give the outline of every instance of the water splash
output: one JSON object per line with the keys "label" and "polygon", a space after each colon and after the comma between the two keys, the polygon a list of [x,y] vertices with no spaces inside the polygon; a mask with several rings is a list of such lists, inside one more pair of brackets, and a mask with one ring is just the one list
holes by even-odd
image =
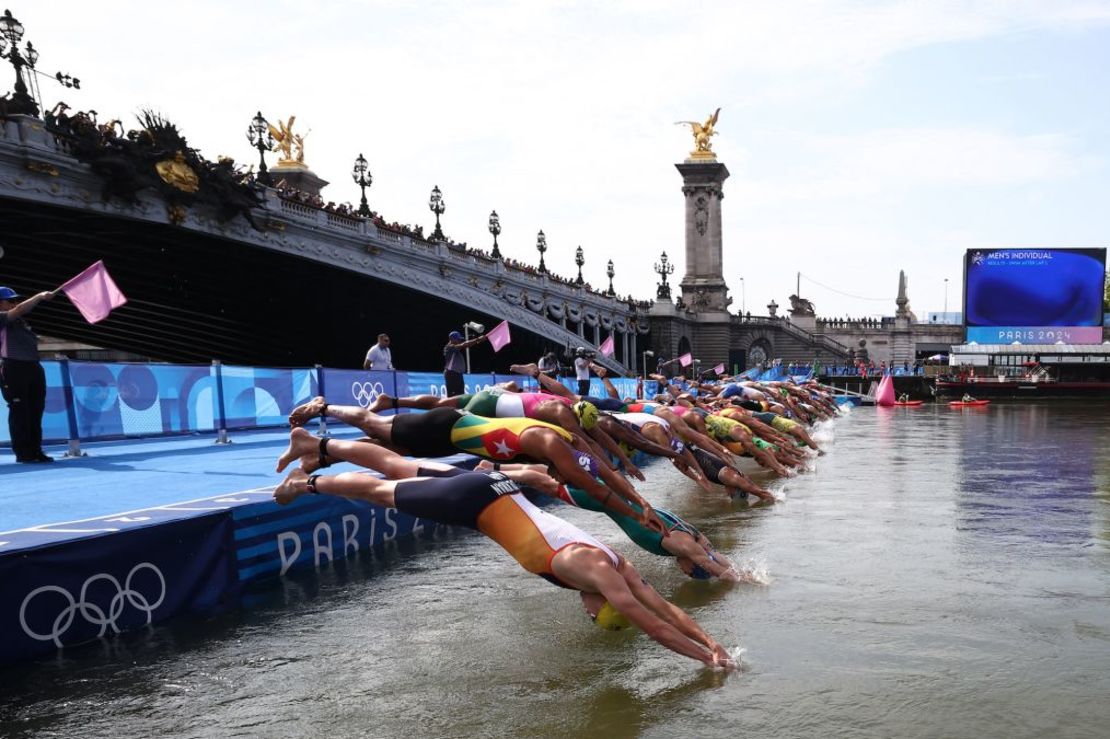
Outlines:
{"label": "water splash", "polygon": [[[735,666],[735,672],[740,673],[747,671],[747,665],[742,658],[746,652],[746,648],[741,645],[737,645],[726,650],[731,660]],[[715,670],[721,671],[723,668],[715,668]]]}
{"label": "water splash", "polygon": [[770,585],[773,581],[773,577],[770,575],[768,563],[762,558],[749,558],[738,565],[734,565],[734,570],[737,574],[741,582],[745,582],[758,585]]}

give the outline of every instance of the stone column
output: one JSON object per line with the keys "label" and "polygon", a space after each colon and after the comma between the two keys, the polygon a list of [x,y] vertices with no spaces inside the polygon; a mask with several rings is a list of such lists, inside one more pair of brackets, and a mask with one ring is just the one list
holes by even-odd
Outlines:
{"label": "stone column", "polygon": [[723,182],[730,175],[727,166],[715,161],[688,160],[676,166],[683,178],[683,193],[685,197],[685,242],[686,270],[680,284],[684,303],[695,313],[710,312],[724,312],[728,306],[727,287],[723,274],[722,251],[723,247],[721,210],[720,203],[723,198]]}

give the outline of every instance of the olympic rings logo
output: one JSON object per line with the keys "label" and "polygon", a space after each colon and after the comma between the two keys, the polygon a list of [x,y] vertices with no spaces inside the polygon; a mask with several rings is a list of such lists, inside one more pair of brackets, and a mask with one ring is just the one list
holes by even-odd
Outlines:
{"label": "olympic rings logo", "polygon": [[[133,566],[122,586],[117,578],[106,573],[95,574],[89,577],[81,587],[79,599],[75,599],[67,589],[53,585],[42,586],[30,592],[24,599],[20,609],[20,622],[25,633],[34,639],[42,641],[51,641],[59,648],[64,646],[61,638],[70,628],[79,613],[90,625],[99,626],[98,638],[104,636],[109,626],[116,634],[121,631],[117,621],[128,605],[146,615],[146,625],[151,623],[153,613],[162,603],[166,595],[166,581],[161,571],[148,561]],[[51,633],[38,633],[27,623],[27,609],[32,600],[45,593],[59,593],[67,603],[54,619]],[[152,571],[158,579],[160,591],[153,603],[147,596],[132,587],[133,580],[136,574],[145,569]],[[105,608],[89,599],[90,586],[99,581],[110,583],[116,591]]]}
{"label": "olympic rings logo", "polygon": [[362,383],[356,381],[352,383],[352,395],[354,399],[361,407],[366,408],[376,400],[381,395],[385,393],[385,389],[383,383],[379,382],[371,382],[367,381]]}

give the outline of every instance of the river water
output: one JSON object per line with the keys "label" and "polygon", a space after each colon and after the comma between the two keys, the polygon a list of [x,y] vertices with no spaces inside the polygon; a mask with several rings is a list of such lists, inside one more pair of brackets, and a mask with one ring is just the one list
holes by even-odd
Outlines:
{"label": "river water", "polygon": [[701,493],[664,463],[649,466],[645,496],[693,521],[736,562],[771,575],[766,585],[690,582],[667,561],[634,549],[605,517],[579,510],[553,509],[628,554],[661,592],[685,608],[719,641],[742,652],[743,672],[727,676],[706,670],[635,633],[601,632],[584,617],[577,597],[525,573],[495,545],[477,536],[459,535],[393,549],[284,582],[259,596],[252,607],[214,622],[173,624],[68,653],[62,658],[1,673],[0,734],[13,737],[596,736],[701,737],[1104,737],[1110,734],[1110,435],[1106,433],[1107,403],[992,405],[985,409],[858,409],[818,432],[828,451],[808,474],[769,484],[786,498],[774,507],[749,507]]}

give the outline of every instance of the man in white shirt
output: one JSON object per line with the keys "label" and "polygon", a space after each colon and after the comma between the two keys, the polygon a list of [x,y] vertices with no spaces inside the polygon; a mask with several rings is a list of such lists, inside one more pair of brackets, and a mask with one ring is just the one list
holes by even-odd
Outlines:
{"label": "man in white shirt", "polygon": [[574,364],[579,396],[586,396],[590,395],[590,359],[589,354],[584,347],[577,347],[575,354],[575,359]]}
{"label": "man in white shirt", "polygon": [[373,370],[378,371],[394,369],[391,357],[390,342],[390,338],[387,334],[383,333],[378,335],[376,344],[369,348],[363,364],[364,370]]}

